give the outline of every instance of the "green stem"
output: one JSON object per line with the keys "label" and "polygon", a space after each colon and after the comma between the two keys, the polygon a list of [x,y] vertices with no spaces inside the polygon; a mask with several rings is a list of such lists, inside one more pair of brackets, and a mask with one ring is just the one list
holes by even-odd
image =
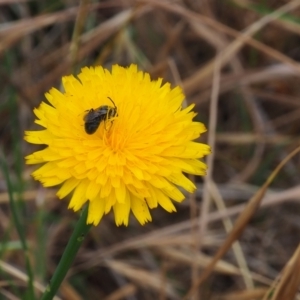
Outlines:
{"label": "green stem", "polygon": [[86,205],[83,210],[79,220],[78,221],[73,232],[64,252],[58,265],[41,299],[42,300],[52,300],[60,286],[72,263],[86,235],[91,227],[91,225],[86,223],[88,212],[88,205]]}

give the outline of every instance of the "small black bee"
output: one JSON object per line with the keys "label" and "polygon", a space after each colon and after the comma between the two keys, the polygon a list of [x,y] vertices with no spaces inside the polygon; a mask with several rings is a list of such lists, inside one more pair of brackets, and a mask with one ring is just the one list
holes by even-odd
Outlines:
{"label": "small black bee", "polygon": [[115,104],[112,99],[109,96],[108,99],[113,103],[114,107],[106,105],[101,106],[95,109],[90,109],[83,119],[85,122],[85,130],[87,134],[92,134],[96,132],[102,121],[106,121],[116,116],[117,114],[117,108]]}

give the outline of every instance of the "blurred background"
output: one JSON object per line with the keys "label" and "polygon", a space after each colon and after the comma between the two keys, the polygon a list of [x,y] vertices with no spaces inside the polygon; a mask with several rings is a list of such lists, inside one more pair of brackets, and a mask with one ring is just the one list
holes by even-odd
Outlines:
{"label": "blurred background", "polygon": [[[252,212],[245,206],[261,187],[278,164],[299,145],[300,113],[300,1],[276,0],[160,0],[118,0],[94,1],[56,0],[52,1],[0,0],[0,231],[0,299],[27,299],[28,278],[34,282],[37,299],[53,273],[79,215],[67,209],[68,199],[59,201],[55,195],[57,189],[45,189],[29,176],[35,167],[24,165],[24,156],[39,148],[23,142],[24,130],[36,129],[32,110],[45,100],[44,95],[51,87],[61,88],[61,76],[78,73],[85,65],[101,65],[109,69],[113,64],[128,65],[135,62],[141,70],[148,71],[153,79],[161,77],[184,90],[187,104],[195,103],[196,119],[207,125],[209,131],[200,138],[213,147],[213,153],[208,157],[209,171],[206,179],[192,178],[199,188],[181,204],[176,204],[178,212],[171,214],[159,208],[152,211],[153,222],[141,227],[133,217],[128,227],[116,227],[112,213],[105,216],[99,225],[90,231],[57,297],[65,300],[94,299],[117,300],[183,299],[193,288],[194,294],[187,299],[239,300],[274,299],[280,300],[299,299],[298,291],[300,264],[299,246],[300,236],[300,156],[296,155],[286,163],[263,197],[257,210]],[[199,278],[218,250],[222,249],[232,227],[240,229],[241,235],[235,233],[230,243],[235,242],[209,271],[208,276],[200,283]],[[241,226],[234,223],[241,212],[252,218]],[[22,230],[20,235],[16,229],[16,218]],[[13,201],[17,216],[13,216],[11,207]],[[26,241],[28,252],[23,248]]]}

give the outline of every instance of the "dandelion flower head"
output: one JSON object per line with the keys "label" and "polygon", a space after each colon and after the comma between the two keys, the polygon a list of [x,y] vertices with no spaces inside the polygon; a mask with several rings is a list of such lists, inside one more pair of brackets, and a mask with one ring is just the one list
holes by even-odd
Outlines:
{"label": "dandelion flower head", "polygon": [[[104,215],[113,209],[116,225],[128,225],[130,211],[142,225],[151,220],[150,210],[159,206],[169,212],[176,211],[173,201],[180,202],[184,199],[182,189],[192,193],[195,189],[194,183],[187,178],[185,174],[205,175],[207,165],[199,159],[211,152],[209,146],[195,141],[206,129],[202,123],[193,120],[196,114],[192,111],[193,105],[182,108],[184,94],[179,87],[171,88],[169,83],[163,84],[161,79],[152,81],[148,73],[138,71],[136,64],[126,68],[114,64],[111,72],[101,67],[84,67],[77,78],[70,76],[62,77],[64,93],[53,88],[45,95],[48,101],[33,110],[37,118],[35,122],[44,128],[42,130],[25,132],[25,140],[30,143],[46,145],[45,149],[32,153],[26,157],[26,164],[43,164],[31,174],[46,187],[61,185],[56,195],[61,199],[71,194],[69,208],[78,211],[89,200],[89,206],[87,223],[97,225]],[[84,128],[88,112],[102,111],[101,119],[94,133],[88,134]],[[113,109],[115,113],[109,114]]]}

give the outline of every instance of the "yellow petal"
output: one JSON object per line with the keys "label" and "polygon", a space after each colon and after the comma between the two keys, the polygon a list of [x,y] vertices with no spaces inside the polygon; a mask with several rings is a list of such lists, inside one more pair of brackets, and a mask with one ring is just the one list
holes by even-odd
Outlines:
{"label": "yellow petal", "polygon": [[123,182],[121,181],[120,180],[120,184],[118,188],[115,188],[115,193],[116,201],[120,203],[124,203],[126,198],[127,197],[128,197],[127,193],[128,193],[126,188]]}
{"label": "yellow petal", "polygon": [[124,203],[120,203],[116,202],[113,207],[115,218],[116,225],[119,226],[123,224],[128,227],[130,209],[130,205],[131,201],[129,197],[127,198],[126,198]]}
{"label": "yellow petal", "polygon": [[169,176],[169,180],[175,184],[182,187],[189,192],[192,193],[196,190],[196,187],[193,182],[186,177],[186,176],[181,173],[174,173]]}
{"label": "yellow petal", "polygon": [[90,200],[93,199],[99,194],[100,190],[101,187],[94,181],[90,181],[87,187],[86,194],[86,198]]}
{"label": "yellow petal", "polygon": [[153,194],[153,199],[155,196],[155,198],[159,205],[163,207],[166,211],[171,212],[176,211],[176,209],[172,202],[169,198],[169,197],[164,194],[160,189],[154,188],[151,190]]}
{"label": "yellow petal", "polygon": [[78,211],[83,205],[87,200],[86,196],[86,192],[88,185],[88,181],[84,180],[80,182],[80,183],[75,189],[68,208],[75,210],[73,211]]}
{"label": "yellow petal", "polygon": [[131,208],[134,215],[141,225],[143,225],[148,222],[152,220],[147,204],[145,201],[138,198],[134,196],[131,196]]}
{"label": "yellow petal", "polygon": [[105,203],[103,199],[97,198],[91,201],[90,201],[89,205],[87,221],[87,224],[92,224],[95,226],[97,226],[101,220],[103,216],[104,212]]}
{"label": "yellow petal", "polygon": [[116,201],[115,193],[111,192],[108,196],[108,197],[105,198],[105,214],[109,213],[112,207],[115,205]]}
{"label": "yellow petal", "polygon": [[79,185],[80,181],[79,180],[74,178],[71,178],[69,179],[63,183],[61,187],[58,191],[56,195],[61,199],[68,195],[71,191],[73,191],[75,187]]}

